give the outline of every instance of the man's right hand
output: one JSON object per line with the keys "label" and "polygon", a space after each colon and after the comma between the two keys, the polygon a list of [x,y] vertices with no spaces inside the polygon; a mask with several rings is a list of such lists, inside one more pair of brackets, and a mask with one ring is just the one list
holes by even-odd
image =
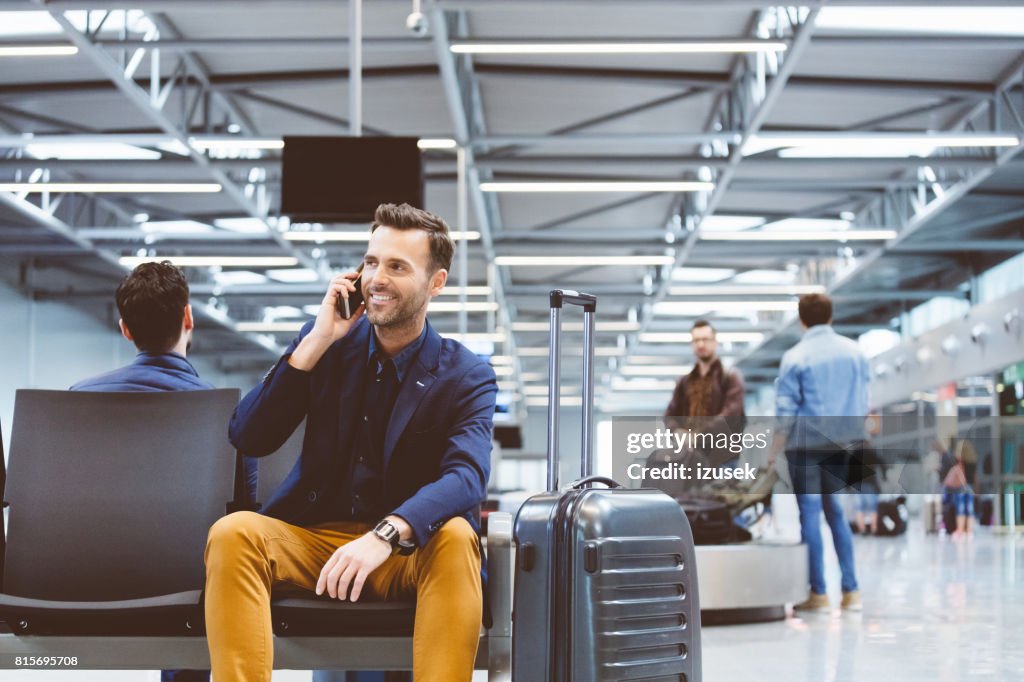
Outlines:
{"label": "man's right hand", "polygon": [[323,299],[313,327],[296,348],[289,359],[289,364],[297,369],[308,371],[314,367],[330,345],[345,336],[363,313],[366,305],[361,304],[349,319],[342,318],[337,310],[337,302],[356,290],[353,282],[360,274],[355,271],[334,276]]}

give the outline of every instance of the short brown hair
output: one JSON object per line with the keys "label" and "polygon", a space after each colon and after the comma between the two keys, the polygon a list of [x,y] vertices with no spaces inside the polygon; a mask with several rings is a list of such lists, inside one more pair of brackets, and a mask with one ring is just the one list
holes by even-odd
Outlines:
{"label": "short brown hair", "polygon": [[377,207],[370,230],[372,234],[378,227],[385,226],[400,230],[419,229],[427,232],[430,244],[430,264],[432,273],[442,269],[449,270],[452,262],[455,246],[450,234],[449,227],[443,219],[422,209],[404,203],[399,205],[391,204],[382,204]]}
{"label": "short brown hair", "polygon": [[115,299],[120,316],[129,331],[138,350],[162,354],[173,348],[180,338],[185,306],[189,300],[189,286],[181,270],[168,261],[142,263],[126,276],[116,290]]}
{"label": "short brown hair", "polygon": [[693,324],[691,328],[691,332],[697,329],[706,327],[710,329],[713,335],[713,336],[717,336],[717,331],[709,321],[704,319],[697,319]]}
{"label": "short brown hair", "polygon": [[818,325],[827,324],[832,320],[833,312],[832,300],[826,295],[818,293],[804,295],[800,298],[798,306],[800,320],[808,328]]}

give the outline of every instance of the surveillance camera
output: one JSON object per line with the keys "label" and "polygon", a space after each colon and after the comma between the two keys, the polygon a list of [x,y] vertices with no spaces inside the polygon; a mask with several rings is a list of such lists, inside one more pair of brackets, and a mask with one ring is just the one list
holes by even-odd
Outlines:
{"label": "surveillance camera", "polygon": [[414,11],[409,14],[406,19],[406,27],[412,34],[418,37],[426,36],[429,29],[429,24],[427,18],[422,12]]}
{"label": "surveillance camera", "polygon": [[970,334],[972,342],[978,344],[983,344],[986,339],[990,334],[990,329],[985,323],[979,323],[972,327]]}

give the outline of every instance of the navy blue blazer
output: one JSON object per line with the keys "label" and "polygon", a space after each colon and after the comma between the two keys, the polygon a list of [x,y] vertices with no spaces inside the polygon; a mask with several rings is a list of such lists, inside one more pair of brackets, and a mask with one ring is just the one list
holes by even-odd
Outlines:
{"label": "navy blue blazer", "polygon": [[[492,368],[456,341],[442,337],[428,324],[423,346],[400,387],[385,436],[383,490],[384,505],[411,525],[417,546],[424,546],[445,521],[461,515],[479,532],[478,507],[486,497],[497,386]],[[350,469],[360,398],[367,366],[371,326],[363,316],[344,338],[334,343],[309,373],[288,365],[289,356],[314,325],[310,320],[261,383],[242,399],[232,418],[229,431],[231,441],[241,452],[257,457],[276,452],[305,417],[306,427],[302,451],[296,466],[267,502],[261,512],[290,523],[307,526],[340,519],[327,506],[327,487],[344,483]]]}
{"label": "navy blue blazer", "polygon": [[154,353],[143,351],[138,353],[135,359],[131,364],[97,376],[76,383],[69,389],[75,391],[93,391],[108,392],[131,391],[173,391],[215,389],[213,385],[199,377],[197,372],[186,358],[176,353]]}

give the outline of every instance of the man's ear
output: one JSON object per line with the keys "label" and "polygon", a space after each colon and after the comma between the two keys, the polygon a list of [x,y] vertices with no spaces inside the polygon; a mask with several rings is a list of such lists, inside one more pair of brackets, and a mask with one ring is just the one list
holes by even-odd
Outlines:
{"label": "man's ear", "polygon": [[430,297],[436,297],[441,291],[446,283],[448,275],[448,271],[442,268],[435,272],[431,280],[431,286]]}
{"label": "man's ear", "polygon": [[184,309],[183,322],[183,329],[187,331],[194,329],[194,322],[192,313],[192,309],[190,304],[186,304]]}
{"label": "man's ear", "polygon": [[118,319],[118,324],[123,337],[130,341],[135,342],[130,331],[122,319]]}

